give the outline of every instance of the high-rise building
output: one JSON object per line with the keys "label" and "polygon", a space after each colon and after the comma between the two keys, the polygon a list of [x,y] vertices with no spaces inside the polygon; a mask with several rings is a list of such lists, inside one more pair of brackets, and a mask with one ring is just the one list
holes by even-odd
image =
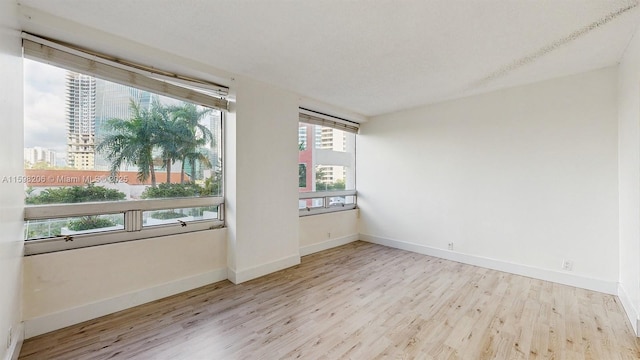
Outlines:
{"label": "high-rise building", "polygon": [[[346,137],[343,131],[328,127],[316,127],[316,137],[315,142],[317,148],[339,152],[346,152]],[[320,166],[315,170],[321,173],[321,177],[319,180],[326,183],[334,183],[337,181],[344,181],[346,174],[346,169],[344,166],[334,165],[328,165],[324,166]]]}
{"label": "high-rise building", "polygon": [[[100,79],[96,79],[95,118],[95,137],[97,145],[108,133],[106,126],[108,120],[116,118],[126,120],[132,116],[131,106],[131,102],[138,104],[141,110],[149,110],[153,100],[159,96],[143,90]],[[96,170],[109,170],[109,163],[104,154],[96,153],[94,166]],[[135,168],[127,167],[126,170],[135,170]]]}
{"label": "high-rise building", "polygon": [[31,148],[24,148],[24,160],[26,165],[30,166],[34,165],[38,163],[44,163],[50,166],[57,166],[56,159],[56,152],[51,150],[40,147],[35,147]]}
{"label": "high-rise building", "polygon": [[[67,144],[67,165],[74,168],[84,170],[110,170],[110,164],[103,153],[96,153],[96,146],[109,134],[108,121],[112,119],[129,120],[133,114],[131,106],[132,102],[138,105],[141,111],[150,111],[155,100],[164,105],[180,105],[180,101],[169,97],[157,95],[150,92],[73,72],[67,72],[67,121],[68,125]],[[219,136],[221,116],[219,111],[212,111],[201,123],[210,128],[215,138]],[[221,144],[215,143],[210,146],[208,155],[214,168],[219,165],[217,160],[219,157]],[[201,178],[203,169],[191,169],[191,166],[186,166],[190,177],[197,175]],[[122,164],[120,170],[137,171],[136,165]],[[160,158],[160,150],[156,149],[153,154],[154,158]],[[181,163],[171,169],[175,172],[180,172]],[[163,165],[158,164],[158,168]]]}
{"label": "high-rise building", "polygon": [[68,71],[66,79],[67,144],[67,165],[77,169],[86,170],[94,168],[95,139],[95,119],[96,81],[95,77]]}
{"label": "high-rise building", "polygon": [[67,141],[67,164],[72,167],[85,170],[105,170],[109,169],[109,164],[103,154],[96,153],[95,148],[109,131],[105,126],[108,120],[115,118],[122,119],[128,119],[132,116],[131,105],[132,101],[136,103],[144,110],[149,110],[153,100],[159,96],[146,91],[81,74],[73,72],[67,72],[67,92],[66,96],[68,132]]}
{"label": "high-rise building", "polygon": [[218,170],[222,164],[220,164],[221,148],[222,144],[216,140],[222,138],[220,133],[221,131],[222,114],[221,111],[216,110],[212,110],[208,115],[209,117],[208,126],[213,136],[213,142],[209,145],[211,146],[210,159],[214,170]]}
{"label": "high-rise building", "polygon": [[330,190],[345,187],[352,190],[355,186],[355,155],[355,136],[342,130],[326,126],[314,125],[301,122],[298,129],[299,165],[299,188],[300,192]]}

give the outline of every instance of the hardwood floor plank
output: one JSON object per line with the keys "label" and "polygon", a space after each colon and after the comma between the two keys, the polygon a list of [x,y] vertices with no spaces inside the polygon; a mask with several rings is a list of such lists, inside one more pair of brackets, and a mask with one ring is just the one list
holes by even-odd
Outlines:
{"label": "hardwood floor plank", "polygon": [[22,345],[21,359],[349,359],[640,359],[640,342],[633,334],[618,299],[613,296],[491,270],[362,242],[357,242],[304,257],[300,265],[238,285],[224,281],[29,339]]}

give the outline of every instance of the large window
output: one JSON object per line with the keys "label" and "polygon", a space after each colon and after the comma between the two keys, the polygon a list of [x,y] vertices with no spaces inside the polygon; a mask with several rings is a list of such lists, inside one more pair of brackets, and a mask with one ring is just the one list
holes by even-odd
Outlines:
{"label": "large window", "polygon": [[357,124],[343,119],[336,119],[323,114],[301,109],[298,137],[299,159],[299,202],[300,216],[333,211],[352,209],[356,207],[355,151]]}
{"label": "large window", "polygon": [[25,123],[24,176],[5,177],[2,182],[21,182],[25,189],[25,235],[27,254],[31,254],[208,229],[223,225],[222,156],[222,124],[226,102],[218,96],[199,89],[200,84],[177,85],[173,82],[160,81],[109,63],[87,64],[77,49],[67,49],[62,45],[25,41]]}

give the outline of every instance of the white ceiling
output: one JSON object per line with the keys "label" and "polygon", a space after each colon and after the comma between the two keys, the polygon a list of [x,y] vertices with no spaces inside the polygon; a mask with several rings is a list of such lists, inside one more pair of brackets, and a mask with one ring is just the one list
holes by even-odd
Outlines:
{"label": "white ceiling", "polygon": [[19,4],[91,27],[225,70],[277,85],[305,96],[368,116],[372,116],[435,102],[615,65],[620,59],[640,19],[638,0],[416,0],[412,1],[388,0],[252,0],[130,0],[126,1],[68,0],[18,0]]}

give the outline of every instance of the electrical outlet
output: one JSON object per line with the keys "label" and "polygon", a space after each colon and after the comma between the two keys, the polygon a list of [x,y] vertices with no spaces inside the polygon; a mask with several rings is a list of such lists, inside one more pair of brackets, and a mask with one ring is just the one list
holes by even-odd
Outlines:
{"label": "electrical outlet", "polygon": [[455,243],[452,242],[448,243],[448,250],[453,250],[454,244]]}
{"label": "electrical outlet", "polygon": [[562,270],[568,271],[572,271],[573,267],[573,262],[569,260],[565,259],[564,258],[562,265]]}
{"label": "electrical outlet", "polygon": [[327,238],[331,239],[329,238],[331,238],[331,233],[329,232],[327,232]]}

